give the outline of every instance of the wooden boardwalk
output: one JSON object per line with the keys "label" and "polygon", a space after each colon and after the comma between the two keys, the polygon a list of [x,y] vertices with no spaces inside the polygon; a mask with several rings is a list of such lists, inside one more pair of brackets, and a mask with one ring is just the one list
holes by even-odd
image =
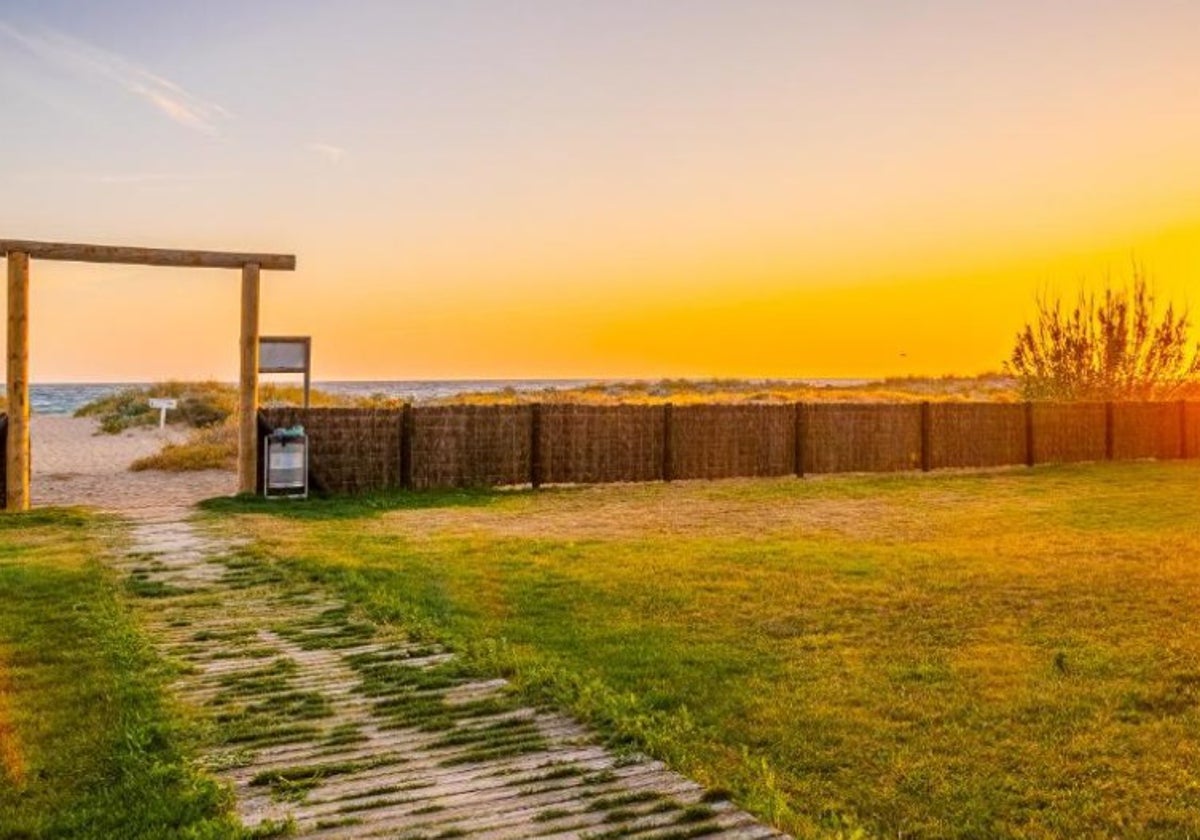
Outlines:
{"label": "wooden boardwalk", "polygon": [[272,566],[198,530],[180,511],[160,510],[132,519],[130,548],[120,564],[146,603],[150,628],[165,655],[184,664],[177,689],[210,726],[207,767],[234,787],[239,815],[248,826],[290,826],[301,836],[319,838],[514,838],[521,837],[768,838],[782,835],[654,760],[607,751],[584,727],[558,712],[523,706],[500,680],[482,680],[469,674],[443,648],[404,641],[363,620],[325,592],[285,582]]}

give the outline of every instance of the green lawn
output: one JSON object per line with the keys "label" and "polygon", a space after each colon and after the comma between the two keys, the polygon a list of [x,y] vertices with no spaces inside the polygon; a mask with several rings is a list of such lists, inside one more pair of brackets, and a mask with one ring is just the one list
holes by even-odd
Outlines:
{"label": "green lawn", "polygon": [[0,838],[123,838],[235,838],[241,833],[230,813],[228,793],[190,768],[183,725],[164,700],[161,668],[137,630],[115,577],[101,565],[103,523],[76,512],[50,510],[18,515],[0,515]]}
{"label": "green lawn", "polygon": [[509,674],[528,694],[569,706],[620,742],[639,744],[800,836],[959,837],[1200,837],[1200,464],[1108,464],[979,474],[688,483],[504,493],[405,495],[356,501],[216,503],[214,523],[257,536],[259,552],[301,575],[330,583],[376,618],[451,640],[488,668]]}

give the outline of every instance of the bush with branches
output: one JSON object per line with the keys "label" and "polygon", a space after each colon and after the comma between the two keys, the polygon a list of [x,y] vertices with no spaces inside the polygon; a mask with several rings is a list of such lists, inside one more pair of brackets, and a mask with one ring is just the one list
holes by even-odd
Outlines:
{"label": "bush with branches", "polygon": [[1143,271],[1135,266],[1131,283],[1117,288],[1109,282],[1101,294],[1080,291],[1073,308],[1068,309],[1060,298],[1038,297],[1036,320],[1019,332],[1007,367],[1020,381],[1025,398],[1036,400],[1164,400],[1197,389],[1200,382],[1200,348],[1190,340],[1190,318],[1187,309],[1177,310],[1171,302],[1160,312],[1155,295]]}

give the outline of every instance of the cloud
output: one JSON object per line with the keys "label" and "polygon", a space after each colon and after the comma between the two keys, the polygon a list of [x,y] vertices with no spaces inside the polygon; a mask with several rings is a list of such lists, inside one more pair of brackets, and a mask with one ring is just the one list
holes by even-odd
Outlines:
{"label": "cloud", "polygon": [[197,131],[212,135],[218,134],[218,123],[232,115],[221,106],[190,93],[177,84],[121,56],[57,31],[46,29],[36,33],[21,30],[0,20],[0,35],[17,43],[46,62],[68,70],[81,77],[102,79],[139,98],[176,123]]}
{"label": "cloud", "polygon": [[204,182],[231,179],[234,175],[227,173],[184,173],[147,171],[149,172],[23,172],[14,177],[15,181],[36,183],[51,182],[76,182],[89,184],[116,185],[189,183]]}
{"label": "cloud", "polygon": [[346,150],[341,147],[321,142],[311,142],[305,146],[306,150],[319,155],[325,158],[331,163],[335,165],[339,164],[346,155]]}

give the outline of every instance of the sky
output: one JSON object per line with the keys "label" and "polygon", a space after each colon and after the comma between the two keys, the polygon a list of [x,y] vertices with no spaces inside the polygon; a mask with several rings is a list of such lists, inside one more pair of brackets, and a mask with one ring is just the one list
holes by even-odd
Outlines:
{"label": "sky", "polygon": [[[999,369],[1040,294],[1063,294],[1127,277],[1133,260],[1147,267],[1161,298],[1200,306],[1200,4],[1188,0],[952,0],[719,0],[396,0],[205,2],[0,0],[0,238],[296,253],[297,272],[263,274],[263,333],[312,335],[316,379],[808,377],[968,374]],[[239,289],[237,272],[33,263],[31,368],[34,382],[236,378]]]}

